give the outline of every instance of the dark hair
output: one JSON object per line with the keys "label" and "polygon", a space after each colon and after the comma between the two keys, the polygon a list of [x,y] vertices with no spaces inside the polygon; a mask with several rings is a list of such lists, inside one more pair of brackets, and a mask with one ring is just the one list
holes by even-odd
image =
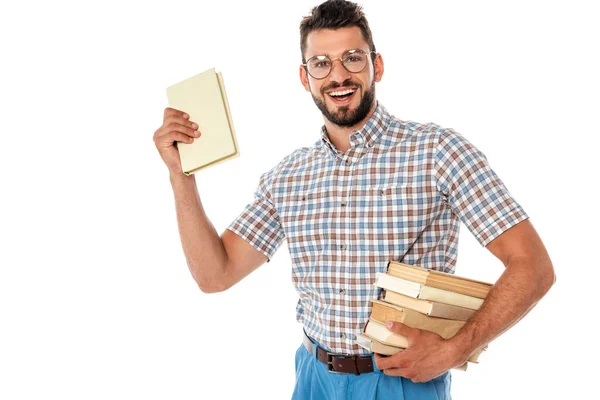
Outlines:
{"label": "dark hair", "polygon": [[364,39],[368,44],[371,51],[376,51],[369,25],[361,6],[352,2],[344,0],[328,0],[323,3],[313,8],[310,15],[303,18],[300,24],[300,44],[302,56],[302,63],[306,62],[304,52],[305,54],[307,36],[311,31],[323,29],[336,29],[356,26],[361,29]]}

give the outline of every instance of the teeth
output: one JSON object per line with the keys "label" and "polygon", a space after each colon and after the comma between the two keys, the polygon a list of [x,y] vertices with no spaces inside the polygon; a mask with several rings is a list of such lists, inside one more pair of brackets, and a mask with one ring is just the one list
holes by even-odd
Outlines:
{"label": "teeth", "polygon": [[352,94],[355,90],[351,89],[353,90],[348,90],[332,92],[329,93],[330,96],[342,96],[350,94]]}

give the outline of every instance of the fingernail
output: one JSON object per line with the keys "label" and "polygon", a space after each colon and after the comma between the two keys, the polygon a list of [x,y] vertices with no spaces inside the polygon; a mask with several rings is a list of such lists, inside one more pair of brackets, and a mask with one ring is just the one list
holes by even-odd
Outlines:
{"label": "fingernail", "polygon": [[188,117],[189,119],[189,115],[186,113],[184,113],[183,116],[183,118],[187,119]]}
{"label": "fingernail", "polygon": [[392,321],[388,321],[386,324],[386,328],[392,328],[393,324],[393,323]]}
{"label": "fingernail", "polygon": [[199,132],[198,131],[194,131],[194,135],[197,136],[199,136]]}
{"label": "fingernail", "polygon": [[198,127],[199,126],[195,123],[193,123],[192,126],[193,129],[197,129]]}

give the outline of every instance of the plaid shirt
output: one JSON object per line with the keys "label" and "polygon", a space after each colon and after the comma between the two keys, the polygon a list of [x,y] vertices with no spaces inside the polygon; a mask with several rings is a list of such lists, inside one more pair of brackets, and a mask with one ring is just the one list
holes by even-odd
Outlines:
{"label": "plaid shirt", "polygon": [[270,259],[286,238],[292,262],[292,278],[299,295],[297,318],[307,333],[329,351],[347,354],[368,354],[354,342],[357,333],[361,333],[371,311],[370,300],[378,298],[380,289],[373,286],[376,272],[385,272],[388,261],[393,260],[453,274],[456,262],[460,221],[462,221],[483,246],[512,226],[528,217],[489,166],[484,155],[455,131],[435,125],[401,121],[388,113],[380,103],[375,112],[362,129],[350,134],[350,147],[345,153],[339,152],[330,141],[324,126],[321,131],[321,138],[311,147],[298,149],[286,157],[274,168],[262,175],[254,200],[228,228],[233,231]]}

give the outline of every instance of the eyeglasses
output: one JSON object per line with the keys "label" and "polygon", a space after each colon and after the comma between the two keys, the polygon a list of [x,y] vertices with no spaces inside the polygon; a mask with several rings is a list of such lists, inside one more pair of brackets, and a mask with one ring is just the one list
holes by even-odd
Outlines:
{"label": "eyeglasses", "polygon": [[325,55],[321,55],[312,57],[304,64],[302,64],[307,70],[308,73],[315,79],[324,79],[330,74],[332,67],[333,61],[340,60],[346,70],[351,73],[358,73],[363,71],[367,64],[369,58],[369,54],[377,52],[374,51],[368,52],[358,49],[354,49],[345,51],[340,58],[334,58],[332,59]]}

